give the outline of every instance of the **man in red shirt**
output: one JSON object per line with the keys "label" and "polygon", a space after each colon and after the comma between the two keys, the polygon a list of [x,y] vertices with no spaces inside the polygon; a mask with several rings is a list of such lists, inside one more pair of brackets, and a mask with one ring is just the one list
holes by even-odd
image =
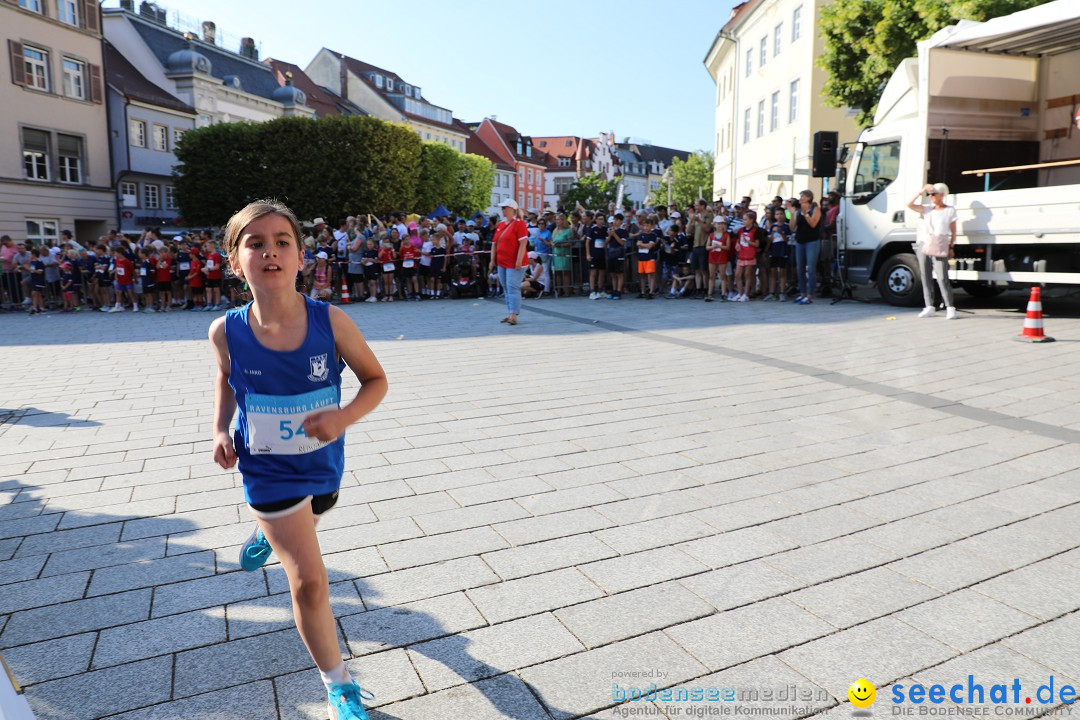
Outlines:
{"label": "man in red shirt", "polygon": [[492,237],[493,249],[490,270],[498,270],[498,280],[503,287],[508,313],[500,322],[516,325],[521,306],[521,284],[523,279],[529,235],[527,226],[522,218],[516,202],[511,199],[506,199],[500,205],[504,218],[497,226]]}

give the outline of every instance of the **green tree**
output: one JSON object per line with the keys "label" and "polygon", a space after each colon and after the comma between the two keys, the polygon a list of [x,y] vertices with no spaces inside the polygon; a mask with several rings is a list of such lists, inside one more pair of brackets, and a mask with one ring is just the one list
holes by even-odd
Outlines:
{"label": "green tree", "polygon": [[568,209],[573,209],[578,204],[587,209],[606,209],[608,205],[617,199],[619,181],[618,177],[610,180],[597,173],[593,173],[577,180],[565,193],[562,200],[563,206]]}
{"label": "green tree", "polygon": [[[699,151],[692,154],[684,161],[678,157],[674,158],[669,168],[672,176],[671,187],[671,201],[681,207],[689,205],[701,198],[711,201],[713,189],[714,158],[712,153],[707,151]],[[668,204],[668,183],[661,180],[658,188],[650,193],[649,201],[651,205]]]}
{"label": "green tree", "polygon": [[902,60],[917,55],[917,42],[927,38],[941,28],[963,19],[982,21],[1042,4],[1049,0],[835,0],[822,8],[819,25],[824,41],[824,50],[816,62],[828,73],[823,91],[824,103],[836,107],[846,106],[860,110],[857,121],[863,127],[871,125],[877,103],[888,79]]}
{"label": "green tree", "polygon": [[461,172],[458,157],[461,154],[444,143],[424,141],[421,146],[420,172],[416,190],[415,207],[421,214],[429,214],[440,204],[448,205],[452,202],[451,198],[458,192]]}
{"label": "green tree", "polygon": [[457,158],[459,166],[457,189],[447,206],[450,210],[462,215],[471,215],[486,208],[489,204],[496,177],[495,165],[489,160],[479,155],[459,153]]}

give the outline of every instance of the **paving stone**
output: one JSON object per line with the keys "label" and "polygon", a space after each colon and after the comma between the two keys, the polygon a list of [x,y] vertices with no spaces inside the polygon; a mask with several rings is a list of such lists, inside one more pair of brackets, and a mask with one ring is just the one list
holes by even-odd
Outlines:
{"label": "paving stone", "polygon": [[[1072,613],[1004,639],[1000,643],[1030,658],[1037,659],[1041,664],[1075,681],[1080,679],[1080,659],[1076,652],[1076,640],[1080,635],[1080,614]],[[1074,683],[1074,687],[1080,692],[1080,683]]]}
{"label": "paving stone", "polygon": [[121,538],[126,541],[147,537],[167,535],[199,528],[205,528],[233,524],[239,522],[239,516],[235,506],[227,506],[149,518],[131,520],[125,523]]}
{"label": "paving stone", "polygon": [[213,575],[215,571],[214,557],[212,552],[206,551],[96,569],[92,575],[87,593],[88,596],[101,595],[157,585],[161,585]]}
{"label": "paving stone", "polygon": [[459,503],[465,506],[487,503],[540,493],[545,493],[553,491],[553,487],[534,476],[529,476],[500,481],[494,480],[490,482],[452,489],[447,492]]}
{"label": "paving stone", "polygon": [[555,616],[587,647],[592,648],[715,613],[711,605],[677,583],[663,583],[575,605],[555,611]]}
{"label": "paving stone", "polygon": [[373,720],[428,720],[434,717],[455,717],[473,720],[494,720],[511,717],[517,720],[551,720],[549,716],[539,704],[528,687],[514,675],[505,674],[468,685],[463,685],[382,707],[370,715]]}
{"label": "paving stone", "polygon": [[[775,598],[668,628],[664,632],[682,647],[713,671],[734,665],[827,635],[835,631],[834,626],[784,598]],[[716,642],[716,638],[723,638],[723,642]]]}
{"label": "paving stone", "polygon": [[920,604],[896,614],[897,618],[914,626],[928,635],[961,651],[966,652],[1038,624],[1038,618],[1010,607],[970,589],[964,589]]}
{"label": "paving stone", "polygon": [[485,554],[481,557],[498,575],[507,580],[580,564],[590,561],[614,556],[615,552],[591,535],[585,534],[555,539]]}
{"label": "paving stone", "polygon": [[678,583],[719,610],[725,610],[755,602],[770,597],[786,593],[803,586],[804,583],[775,568],[764,559],[762,559],[723,568],[681,579]]}
{"label": "paving stone", "polygon": [[[348,661],[346,667],[361,686],[374,694],[376,699],[363,703],[369,708],[387,704],[423,694],[424,687],[411,664],[405,651],[398,649]],[[274,678],[281,720],[324,720],[326,713],[326,692],[318,673],[313,670],[306,670]]]}
{"label": "paving stone", "polygon": [[1001,559],[974,551],[964,546],[962,542],[924,552],[887,565],[888,569],[932,587],[942,592],[948,592],[1000,574],[1010,569],[1009,564]]}
{"label": "paving stone", "polygon": [[666,547],[581,565],[579,569],[606,592],[614,593],[706,571],[707,567],[678,549],[673,547]]}
{"label": "paving stone", "polygon": [[843,505],[824,508],[770,522],[762,526],[765,530],[800,545],[809,545],[843,535],[847,535],[880,524],[881,520],[862,513]]}
{"label": "paving stone", "polygon": [[1047,620],[1067,612],[1080,609],[1080,575],[1073,566],[1065,563],[1058,556],[1004,574],[974,585],[973,590],[1040,619]]}
{"label": "paving stone", "polygon": [[268,594],[263,570],[252,572],[239,571],[176,583],[156,588],[153,605],[153,618],[264,596]]}
{"label": "paving stone", "polygon": [[696,511],[690,516],[706,523],[718,531],[728,531],[760,524],[797,514],[805,509],[791,504],[777,495],[767,495],[714,506]]}
{"label": "paving stone", "polygon": [[19,546],[16,553],[16,557],[44,554],[75,548],[103,545],[117,542],[120,538],[122,523],[113,523],[104,525],[60,531],[26,537]]}
{"label": "paving stone", "polygon": [[794,542],[773,534],[762,528],[753,527],[737,530],[684,543],[678,546],[682,551],[714,568],[718,568],[773,554],[796,547]]}
{"label": "paving stone", "polygon": [[938,591],[926,585],[906,578],[886,568],[875,568],[800,590],[789,595],[790,599],[838,627],[847,627],[885,615],[940,595]]}
{"label": "paving stone", "polygon": [[615,704],[612,698],[612,679],[617,672],[660,670],[665,673],[664,684],[675,684],[706,673],[707,669],[661,632],[654,632],[521,670],[518,674],[535,690],[551,716],[560,720],[594,712]]}
{"label": "paving stone", "polygon": [[856,539],[861,535],[857,534],[833,539],[769,556],[762,561],[807,584],[815,584],[840,577],[872,567],[885,564],[899,557],[899,553],[888,550],[878,545]]}
{"label": "paving stone", "polygon": [[106,716],[156,704],[169,699],[169,683],[162,680],[171,674],[172,659],[167,656],[86,673],[35,685],[26,695],[37,717],[50,720],[79,720]]}
{"label": "paving stone", "polygon": [[499,578],[484,561],[476,557],[468,557],[407,569],[363,579],[355,582],[367,608],[385,607],[499,582]]}
{"label": "paving stone", "polygon": [[470,589],[466,593],[487,620],[493,624],[595,599],[603,596],[604,592],[577,569],[568,568]]}
{"label": "paving stone", "polygon": [[81,598],[85,590],[90,575],[87,571],[62,576],[36,579],[8,584],[0,585],[0,607],[7,612],[13,612],[30,608],[45,606]]}
{"label": "paving stone", "polygon": [[29,557],[0,561],[0,585],[15,583],[37,578],[47,559],[45,556],[27,556]]}
{"label": "paving stone", "polygon": [[120,520],[133,520],[155,516],[167,515],[174,511],[176,504],[175,498],[168,497],[148,500],[121,503],[111,506],[101,507],[65,512],[57,529],[68,529],[93,525],[97,525]]}
{"label": "paving stone", "polygon": [[411,646],[407,652],[429,692],[439,690],[466,682],[473,682],[513,670],[568,655],[583,649],[582,645],[551,614],[545,613],[461,633]]}
{"label": "paving stone", "polygon": [[715,534],[716,530],[709,525],[693,517],[685,516],[676,522],[663,518],[597,531],[592,534],[621,554],[627,554],[704,537]]}
{"label": "paving stone", "polygon": [[[156,705],[110,717],[110,720],[190,720],[194,718],[205,720],[225,720],[229,718],[272,718],[277,717],[273,684],[269,681],[261,681],[242,685]],[[325,698],[322,704],[325,713]]]}
{"label": "paving stone", "polygon": [[542,515],[623,500],[623,496],[606,485],[591,485],[582,487],[524,496],[517,498],[517,502],[528,511],[534,515]]}
{"label": "paving stone", "polygon": [[86,672],[88,670],[97,637],[96,633],[91,632],[83,634],[5,649],[3,653],[4,660],[11,669],[17,681],[24,686]]}
{"label": "paving stone", "polygon": [[887,617],[848,628],[837,633],[782,652],[777,657],[787,665],[839,698],[846,698],[847,689],[854,679],[863,677],[880,686],[955,656],[957,651],[902,622],[894,618]]}
{"label": "paving stone", "polygon": [[615,523],[589,507],[542,516],[526,518],[497,524],[492,527],[515,546],[523,545],[575,534],[588,532],[608,527]]}
{"label": "paving stone", "polygon": [[529,513],[512,500],[506,500],[424,514],[413,519],[428,535],[450,532],[529,517]]}
{"label": "paving stone", "polygon": [[9,647],[144,620],[149,616],[150,590],[138,590],[101,597],[79,600],[26,610],[12,614],[0,637],[0,645]]}
{"label": "paving stone", "polygon": [[491,528],[481,527],[380,545],[379,550],[389,567],[394,570],[472,555],[507,547],[508,543]]}
{"label": "paving stone", "polygon": [[[229,641],[286,628],[295,628],[291,593],[285,592],[230,604],[225,607]],[[354,584],[350,580],[329,584],[331,609],[336,619],[366,611],[364,605]],[[217,607],[200,612],[217,612]]]}
{"label": "paving stone", "polygon": [[93,665],[96,669],[226,641],[225,614],[223,608],[213,608],[106,629],[101,632],[94,654]]}
{"label": "paving stone", "polygon": [[314,668],[314,664],[297,631],[292,628],[178,653],[175,657],[173,692],[175,698],[187,697],[254,680],[265,679],[306,668]]}
{"label": "paving stone", "polygon": [[61,551],[51,554],[41,576],[49,576],[161,558],[165,555],[166,544],[164,538],[150,538],[143,540]]}
{"label": "paving stone", "polygon": [[437,492],[380,501],[372,503],[371,509],[380,520],[387,520],[450,509],[459,507],[458,503],[448,494],[444,492]]}
{"label": "paving stone", "polygon": [[350,651],[353,656],[367,655],[484,626],[487,622],[463,592],[458,592],[385,608],[377,609],[341,618],[340,622]]}

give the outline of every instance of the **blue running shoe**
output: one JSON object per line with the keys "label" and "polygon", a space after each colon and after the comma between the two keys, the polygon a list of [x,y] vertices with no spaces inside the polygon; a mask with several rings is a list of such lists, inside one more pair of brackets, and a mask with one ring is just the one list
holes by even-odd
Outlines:
{"label": "blue running shoe", "polygon": [[240,548],[239,563],[243,570],[250,571],[256,570],[265,564],[272,552],[272,548],[260,528],[257,527]]}
{"label": "blue running shoe", "polygon": [[330,720],[370,720],[362,704],[361,699],[370,700],[374,699],[375,695],[369,691],[363,689],[354,681],[347,684],[331,684],[328,690],[328,710]]}

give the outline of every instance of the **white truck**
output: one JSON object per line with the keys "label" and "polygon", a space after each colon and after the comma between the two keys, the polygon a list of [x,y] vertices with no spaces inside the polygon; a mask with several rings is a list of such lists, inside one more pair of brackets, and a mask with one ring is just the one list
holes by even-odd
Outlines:
{"label": "white truck", "polygon": [[942,29],[918,45],[918,57],[903,61],[885,86],[872,125],[861,132],[856,143],[842,151],[838,182],[843,198],[837,227],[842,269],[852,285],[875,285],[883,298],[893,305],[914,306],[922,302],[921,280],[913,249],[920,216],[906,208],[909,201],[926,183],[945,182],[953,193],[946,201],[958,210],[956,257],[949,270],[950,279],[974,297],[992,296],[1011,286],[1080,285],[1080,130],[1073,118],[1080,103],[1080,0],[1059,0],[982,23],[967,21]]}

